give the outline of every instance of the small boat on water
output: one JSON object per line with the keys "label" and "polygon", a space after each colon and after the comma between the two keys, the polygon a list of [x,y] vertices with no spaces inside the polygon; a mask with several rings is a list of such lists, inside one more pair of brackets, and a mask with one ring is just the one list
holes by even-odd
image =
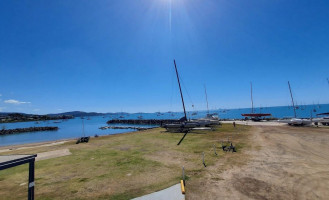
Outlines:
{"label": "small boat on water", "polygon": [[61,121],[57,120],[57,121],[52,122],[54,123],[61,123]]}
{"label": "small boat on water", "polygon": [[143,119],[143,116],[140,115],[139,117],[138,115],[138,119]]}

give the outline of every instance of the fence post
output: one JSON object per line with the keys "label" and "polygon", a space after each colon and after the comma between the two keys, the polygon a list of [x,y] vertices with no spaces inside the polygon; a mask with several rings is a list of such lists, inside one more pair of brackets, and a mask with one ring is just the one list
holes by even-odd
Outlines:
{"label": "fence post", "polygon": [[214,145],[213,143],[213,147],[215,155],[217,156],[216,149],[215,143]]}
{"label": "fence post", "polygon": [[205,160],[205,153],[203,151],[203,155],[202,159],[204,167],[206,167]]}

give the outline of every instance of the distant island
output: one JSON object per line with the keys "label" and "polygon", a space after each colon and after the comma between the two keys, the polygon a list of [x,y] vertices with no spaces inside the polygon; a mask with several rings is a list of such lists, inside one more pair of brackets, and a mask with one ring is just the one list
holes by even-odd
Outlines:
{"label": "distant island", "polygon": [[114,114],[112,113],[104,113],[90,112],[74,111],[70,111],[72,112],[68,112],[53,114],[40,115],[32,114],[20,113],[16,113],[8,112],[10,113],[0,112],[0,123],[6,123],[21,122],[36,121],[55,120],[59,120],[72,119],[76,117],[95,116],[102,116],[108,114]]}
{"label": "distant island", "polygon": [[8,123],[19,122],[36,121],[55,120],[71,119],[75,117],[71,115],[56,115],[52,116],[48,115],[39,115],[20,113],[0,113],[0,123]]}

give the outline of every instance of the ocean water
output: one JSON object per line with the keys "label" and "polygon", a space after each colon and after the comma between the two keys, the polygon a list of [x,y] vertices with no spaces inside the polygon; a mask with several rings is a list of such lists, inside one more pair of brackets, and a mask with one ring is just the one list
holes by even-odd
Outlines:
{"label": "ocean water", "polygon": [[[86,116],[84,120],[84,133],[83,135],[82,119],[78,118],[67,120],[60,123],[55,123],[52,120],[39,123],[31,122],[5,123],[0,124],[0,128],[12,129],[15,128],[23,128],[36,126],[59,126],[59,131],[50,131],[32,132],[1,136],[0,137],[0,146],[4,146],[11,145],[31,143],[76,138],[84,136],[105,135],[117,134],[134,131],[133,129],[110,129],[102,130],[98,127],[107,126],[106,122],[111,119],[116,119],[120,117],[119,113],[114,115],[98,116],[91,117],[88,121]],[[121,114],[124,118],[122,119],[137,119],[141,116],[145,119],[178,119],[184,116],[183,112],[167,112],[163,113],[145,113],[125,114]],[[321,104],[317,105],[303,105],[296,109],[297,117],[304,118],[316,117],[316,114],[327,112],[329,112],[329,104]],[[290,106],[282,106],[278,107],[271,107],[255,108],[254,113],[271,113],[273,118],[289,118],[294,116],[293,108]],[[210,113],[217,112],[221,119],[244,119],[241,115],[243,113],[251,113],[251,108],[242,108],[240,109],[225,109],[211,110]],[[205,117],[207,111],[187,111],[187,116],[189,119],[193,119]],[[149,127],[146,125],[134,125],[132,126]],[[115,124],[113,125],[125,126],[121,124]],[[195,112],[195,116],[191,114]]]}
{"label": "ocean water", "polygon": [[[30,132],[8,135],[0,136],[0,146],[15,145],[19,144],[34,143],[39,142],[52,141],[64,139],[71,139],[78,138],[84,136],[95,136],[95,134],[100,135],[109,135],[135,131],[134,129],[108,129],[104,130],[98,129],[103,126],[109,126],[105,123],[111,118],[107,117],[103,118],[102,116],[95,116],[90,118],[88,121],[86,116],[83,121],[84,125],[84,132],[83,129],[82,121],[79,117],[63,121],[60,123],[54,123],[56,120],[42,121],[38,124],[34,122],[0,123],[0,129],[4,128],[8,129],[21,128],[33,127],[50,126],[56,126],[60,128],[56,131],[48,131]],[[134,126],[145,127],[150,127],[145,125],[132,125]],[[122,124],[112,124],[115,125],[122,126]]]}
{"label": "ocean water", "polygon": [[[294,117],[293,107],[289,106],[279,106],[275,107],[270,107],[254,108],[254,113],[271,113],[273,118],[290,118]],[[297,106],[299,107],[296,111],[297,117],[301,118],[305,118],[316,117],[316,114],[327,112],[329,112],[329,104],[318,104],[316,105],[307,105]],[[226,109],[210,110],[209,113],[217,113],[221,119],[245,119],[241,114],[246,113],[251,113],[251,108],[239,108],[237,109]],[[156,113],[132,114],[131,114],[125,118],[137,119],[137,116],[142,115],[144,119],[178,119],[184,116],[184,112],[175,112],[171,113],[165,112],[167,113],[161,113],[160,115]],[[187,111],[187,118],[192,119],[200,118],[205,117],[208,111]],[[196,113],[196,115],[192,115],[192,113]]]}

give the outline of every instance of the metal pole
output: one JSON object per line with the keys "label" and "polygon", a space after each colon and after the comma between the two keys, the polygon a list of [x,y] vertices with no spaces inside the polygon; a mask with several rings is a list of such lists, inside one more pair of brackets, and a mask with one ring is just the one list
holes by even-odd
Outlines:
{"label": "metal pole", "polygon": [[290,83],[288,80],[288,84],[290,93],[293,106],[294,111],[294,115],[296,119],[297,118],[295,106],[293,97],[291,89]]}
{"label": "metal pole", "polygon": [[250,82],[251,90],[251,102],[252,106],[251,113],[254,113],[253,105],[253,101],[252,88],[252,82]]}
{"label": "metal pole", "polygon": [[34,200],[34,184],[35,186],[34,179],[34,169],[35,171],[34,167],[35,169],[34,165],[35,161],[34,160],[30,162],[29,163],[29,177],[28,192],[28,200]]}
{"label": "metal pole", "polygon": [[208,102],[207,95],[206,86],[204,84],[205,92],[206,99],[207,105],[207,112],[209,115],[209,111]]}
{"label": "metal pole", "polygon": [[216,149],[215,143],[214,145],[213,143],[213,147],[215,155],[217,156]]}
{"label": "metal pole", "polygon": [[185,184],[185,174],[184,165],[182,168],[182,178],[184,182],[184,186]]}
{"label": "metal pole", "polygon": [[178,72],[176,65],[176,63],[174,59],[174,64],[177,78],[179,86],[181,98],[183,106],[185,118],[185,121],[187,121],[187,117],[185,107],[183,96],[180,83]]}
{"label": "metal pole", "polygon": [[203,164],[206,168],[205,159],[205,153],[203,151],[203,157],[202,158]]}

